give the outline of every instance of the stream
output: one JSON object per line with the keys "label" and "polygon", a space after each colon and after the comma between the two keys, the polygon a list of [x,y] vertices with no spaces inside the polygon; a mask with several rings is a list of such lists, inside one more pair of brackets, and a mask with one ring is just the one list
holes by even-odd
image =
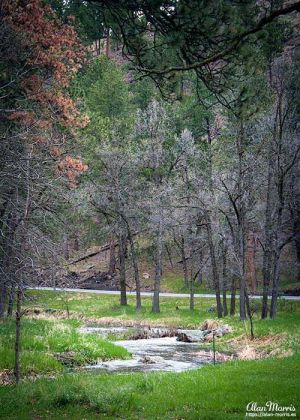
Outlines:
{"label": "stream", "polygon": [[[195,369],[207,364],[213,363],[212,351],[200,351],[201,347],[201,343],[188,343],[177,341],[175,336],[171,337],[125,340],[114,341],[114,344],[126,348],[132,355],[132,359],[126,360],[114,360],[102,362],[93,365],[85,366],[87,370],[118,373],[161,371],[178,372]],[[87,327],[81,330],[87,333],[97,333],[104,337],[108,335],[124,333],[129,329],[125,327],[108,328],[100,327]]]}

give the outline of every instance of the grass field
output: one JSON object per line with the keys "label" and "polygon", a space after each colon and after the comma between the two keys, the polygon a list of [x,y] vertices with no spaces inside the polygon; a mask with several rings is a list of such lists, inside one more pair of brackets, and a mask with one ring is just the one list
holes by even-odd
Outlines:
{"label": "grass field", "polygon": [[[161,314],[151,314],[151,298],[142,298],[143,309],[140,314],[135,313],[135,297],[129,297],[128,306],[120,307],[118,296],[43,291],[29,291],[23,305],[27,312],[22,321],[22,370],[25,378],[19,386],[9,385],[0,387],[0,418],[11,419],[46,419],[50,418],[85,419],[118,418],[129,419],[244,419],[247,402],[254,401],[261,405],[270,400],[276,401],[282,405],[297,405],[299,401],[300,345],[300,302],[279,301],[279,312],[276,320],[260,320],[257,313],[254,322],[255,340],[250,342],[248,322],[242,323],[237,316],[224,318],[221,322],[232,326],[233,332],[217,340],[217,349],[234,351],[246,347],[253,347],[270,357],[263,360],[233,361],[220,365],[204,367],[198,370],[177,374],[164,373],[113,375],[103,373],[91,374],[83,372],[67,373],[57,354],[71,353],[75,367],[97,360],[131,357],[126,350],[100,338],[95,334],[88,335],[80,334],[77,327],[87,324],[158,325],[174,327],[197,328],[207,319],[217,319],[214,309],[214,299],[196,299],[196,309],[191,313],[188,298],[161,298]],[[14,322],[6,319],[0,323],[0,370],[12,370],[13,360]],[[51,375],[32,381],[32,376]],[[211,342],[202,346],[211,347]]]}
{"label": "grass field", "polygon": [[[77,321],[59,320],[61,321],[37,320],[24,318],[22,322],[21,351],[21,363],[23,375],[31,375],[63,372],[64,366],[61,360],[68,360],[68,363],[77,366],[94,362],[98,360],[105,360],[117,358],[125,358],[130,356],[126,350],[102,339],[98,336],[94,334],[85,335],[79,333],[77,327],[81,324]],[[0,322],[0,371],[5,370],[12,371],[14,364],[14,324],[12,320],[7,319]]]}
{"label": "grass field", "polygon": [[277,402],[283,406],[294,405],[299,414],[299,391],[300,357],[295,356],[283,359],[271,359],[255,361],[242,361],[213,366],[204,367],[198,370],[177,374],[133,374],[127,375],[87,374],[63,376],[55,380],[39,380],[33,383],[25,382],[18,387],[12,386],[0,388],[1,418],[10,419],[100,419],[104,418],[143,419],[244,419],[248,402],[254,401],[263,406],[269,400]]}

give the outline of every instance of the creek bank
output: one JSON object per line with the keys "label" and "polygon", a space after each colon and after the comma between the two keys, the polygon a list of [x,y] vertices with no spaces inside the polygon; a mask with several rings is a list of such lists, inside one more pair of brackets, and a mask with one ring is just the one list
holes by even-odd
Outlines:
{"label": "creek bank", "polygon": [[214,362],[219,363],[236,358],[233,354],[214,352],[210,350],[200,349],[199,344],[210,340],[210,337],[220,337],[232,331],[229,326],[221,326],[214,324],[206,324],[202,328],[210,327],[210,329],[196,330],[185,330],[153,327],[139,328],[134,330],[127,327],[84,327],[79,330],[84,333],[96,333],[101,334],[106,337],[115,334],[119,339],[122,334],[127,338],[113,343],[123,347],[132,354],[132,359],[128,360],[113,360],[99,363],[87,366],[86,369],[90,370],[112,372],[117,373],[159,371],[179,372],[197,368]]}
{"label": "creek bank", "polygon": [[136,340],[156,338],[175,337],[177,341],[188,343],[192,343],[211,342],[215,336],[215,338],[219,338],[227,334],[232,332],[232,328],[227,325],[220,325],[208,320],[203,323],[200,329],[191,330],[189,329],[180,329],[159,327],[143,326],[134,327],[118,326],[110,326],[98,327],[89,326],[80,328],[80,333],[98,333],[105,337],[110,335],[115,336],[118,338],[124,336],[128,340]]}

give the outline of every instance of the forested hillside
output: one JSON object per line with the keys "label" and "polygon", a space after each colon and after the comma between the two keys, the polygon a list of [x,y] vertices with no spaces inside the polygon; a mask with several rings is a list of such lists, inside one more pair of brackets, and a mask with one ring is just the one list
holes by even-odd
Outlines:
{"label": "forested hillside", "polygon": [[[144,313],[141,291],[153,292],[150,309],[154,315],[161,312],[160,292],[184,292],[189,295],[188,309],[194,317],[197,293],[211,292],[216,296],[209,309],[218,318],[237,316],[240,321],[250,320],[252,337],[253,319],[275,319],[281,309],[281,295],[299,295],[300,287],[300,88],[299,1],[198,1],[192,0],[148,1],[2,0],[0,7],[0,131],[0,318],[5,322],[15,315],[16,323],[14,371],[17,383],[20,379],[22,317],[31,313],[28,288],[40,286],[118,290],[120,307],[128,308],[128,291],[134,291],[137,316]],[[91,360],[96,359],[88,340],[83,342],[76,336]],[[251,297],[254,293],[261,296],[256,305]],[[62,295],[70,318],[68,298]],[[76,352],[71,343],[66,351]],[[109,358],[110,347],[103,353]]]}

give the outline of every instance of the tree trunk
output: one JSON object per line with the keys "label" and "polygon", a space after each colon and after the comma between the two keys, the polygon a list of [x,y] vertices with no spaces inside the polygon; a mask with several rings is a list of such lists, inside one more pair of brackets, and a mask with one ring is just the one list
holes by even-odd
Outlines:
{"label": "tree trunk", "polygon": [[273,319],[276,317],[277,311],[278,289],[279,284],[280,264],[280,254],[279,250],[276,250],[274,256],[274,265],[273,278],[272,293],[270,311],[270,318]]}
{"label": "tree trunk", "polygon": [[187,261],[186,257],[185,240],[183,236],[181,239],[181,250],[182,262],[184,278],[184,286],[187,290],[188,289],[189,283],[189,278]]}
{"label": "tree trunk", "polygon": [[167,244],[165,244],[165,248],[167,253],[170,264],[172,271],[174,268],[174,266],[171,253],[169,248]]}
{"label": "tree trunk", "polygon": [[198,277],[197,275],[198,279],[198,283],[201,284],[203,283],[203,251],[201,248],[199,251],[199,266]]}
{"label": "tree trunk", "polygon": [[5,283],[4,284],[4,279],[2,279],[3,284],[2,282],[0,289],[0,318],[3,318],[5,313],[6,302],[7,298],[7,287]]}
{"label": "tree trunk", "polygon": [[109,59],[110,53],[110,28],[108,28],[107,30],[106,45],[105,50],[105,54]]}
{"label": "tree trunk", "polygon": [[272,184],[272,172],[273,160],[271,140],[270,139],[268,150],[269,157],[268,164],[268,172],[267,191],[266,198],[265,221],[265,238],[263,258],[263,288],[262,307],[261,318],[263,319],[267,318],[268,314],[268,300],[269,288],[271,277],[272,253],[272,196],[271,192]]}
{"label": "tree trunk", "polygon": [[63,239],[63,244],[64,256],[65,260],[69,260],[70,255],[69,252],[69,238],[67,233],[65,233]]}
{"label": "tree trunk", "polygon": [[21,319],[22,293],[22,289],[20,284],[19,283],[17,290],[17,295],[16,322],[16,327],[15,348],[15,365],[14,369],[15,379],[17,384],[20,382],[21,376],[20,355],[21,349]]}
{"label": "tree trunk", "polygon": [[276,226],[274,242],[274,246],[273,271],[272,294],[270,312],[270,318],[273,319],[276,317],[277,309],[278,289],[279,285],[280,269],[280,259],[281,249],[279,237],[279,232],[282,226],[282,218],[284,206],[284,193],[283,195],[284,187],[284,179],[281,177],[278,183],[279,194],[278,192],[279,198],[279,204],[278,208]]}
{"label": "tree trunk", "polygon": [[193,275],[193,271],[192,269],[190,280],[190,310],[193,311],[194,311],[194,289],[195,277],[197,277]]}
{"label": "tree trunk", "polygon": [[246,282],[244,266],[244,254],[240,255],[240,300],[239,298],[240,306],[240,318],[241,320],[245,320],[246,318],[246,298],[245,300],[246,292]]}
{"label": "tree trunk", "polygon": [[219,319],[220,317],[221,319],[223,310],[221,301],[220,290],[219,274],[217,264],[212,234],[211,221],[209,216],[206,211],[205,216],[206,222],[206,226],[208,238],[208,242],[210,253],[212,269],[213,279],[214,286],[216,295],[217,312]]}
{"label": "tree trunk", "polygon": [[14,236],[17,224],[16,217],[16,213],[13,209],[9,214],[7,218],[6,225],[7,229],[1,244],[2,249],[3,253],[2,262],[2,271],[4,275],[1,279],[0,292],[0,318],[4,317],[7,301],[7,293],[10,281],[10,271],[11,259],[13,251]]}
{"label": "tree trunk", "polygon": [[223,285],[223,308],[224,316],[228,316],[227,299],[227,256],[227,250],[225,246],[222,253],[223,265],[222,275]]}
{"label": "tree trunk", "polygon": [[257,282],[256,275],[255,258],[256,248],[255,239],[255,235],[253,231],[250,231],[248,235],[247,241],[246,252],[247,272],[248,282],[251,286],[251,291],[252,293],[256,293]]}
{"label": "tree trunk", "polygon": [[162,268],[162,219],[160,215],[160,217],[157,235],[156,256],[155,276],[154,285],[153,301],[152,308],[152,312],[157,313],[161,312],[160,311],[160,306],[159,299],[160,287]]}
{"label": "tree trunk", "polygon": [[15,287],[16,286],[12,285],[9,294],[8,306],[7,311],[7,316],[10,317],[13,315],[13,309],[14,299],[15,291]]}
{"label": "tree trunk", "polygon": [[123,307],[127,305],[126,284],[126,264],[125,259],[126,249],[126,243],[125,245],[126,239],[124,233],[120,233],[119,238],[119,245],[118,249],[119,259],[119,264],[120,286],[120,303]]}
{"label": "tree trunk", "polygon": [[231,295],[230,310],[230,314],[231,316],[235,315],[236,297],[236,279],[234,275],[232,276],[231,289]]}
{"label": "tree trunk", "polygon": [[236,144],[238,156],[238,169],[237,192],[238,199],[235,205],[238,229],[237,240],[237,251],[239,267],[240,287],[240,319],[245,321],[246,317],[246,283],[245,260],[245,247],[246,243],[245,226],[246,213],[245,204],[243,200],[243,195],[245,190],[244,179],[244,123],[242,118],[240,121],[240,131],[237,140]]}
{"label": "tree trunk", "polygon": [[112,236],[111,236],[109,244],[109,273],[112,275],[114,275],[116,271],[116,265],[115,248],[115,242]]}
{"label": "tree trunk", "polygon": [[128,237],[130,244],[132,261],[134,270],[134,274],[136,290],[136,311],[140,311],[142,307],[141,300],[141,294],[140,279],[138,265],[134,242],[129,227],[128,228]]}
{"label": "tree trunk", "polygon": [[295,238],[295,242],[297,261],[297,281],[300,282],[300,217],[298,217],[297,222],[296,220],[294,224]]}

